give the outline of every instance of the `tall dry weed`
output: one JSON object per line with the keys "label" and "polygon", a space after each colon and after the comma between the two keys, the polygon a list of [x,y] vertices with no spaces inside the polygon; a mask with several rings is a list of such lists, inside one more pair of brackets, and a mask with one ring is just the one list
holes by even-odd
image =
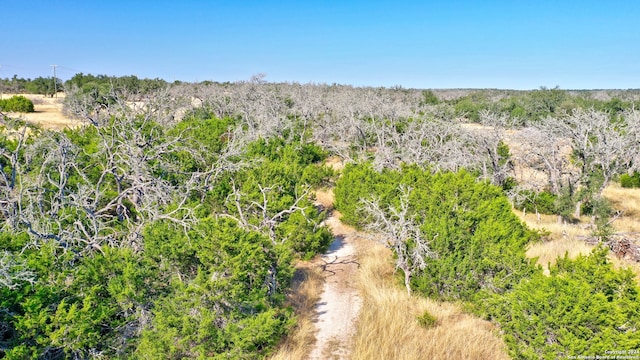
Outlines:
{"label": "tall dry weed", "polygon": [[[538,258],[538,262],[548,275],[548,265],[555,263],[557,258],[567,254],[570,258],[574,258],[581,254],[586,255],[592,251],[594,246],[585,243],[584,239],[591,234],[590,218],[586,217],[576,224],[558,222],[556,215],[548,215],[524,214],[518,210],[513,211],[531,228],[545,231],[549,233],[545,241],[529,245],[527,256],[531,258]],[[640,233],[640,189],[631,189],[623,188],[616,184],[612,184],[604,190],[603,196],[610,201],[615,211],[619,211],[620,215],[612,223],[615,232],[626,233]],[[610,253],[609,258],[616,268],[628,268],[636,274],[636,279],[640,284],[640,264],[626,259],[619,259]]]}
{"label": "tall dry weed", "polygon": [[[391,252],[383,246],[359,239],[357,245],[360,262],[359,283],[363,304],[356,328],[356,332],[351,359],[486,359],[508,359],[504,345],[492,324],[462,312],[459,307],[450,303],[440,303],[418,296],[409,296],[401,284],[395,278]],[[421,326],[417,319],[426,312],[436,318],[435,326],[428,328]]]}
{"label": "tall dry weed", "polygon": [[315,343],[315,339],[316,327],[314,322],[316,315],[316,303],[319,301],[323,287],[324,280],[321,274],[321,270],[318,265],[307,262],[303,262],[298,265],[295,273],[291,290],[287,297],[287,301],[294,309],[297,319],[297,323],[290,333],[283,341],[278,348],[275,354],[270,358],[273,360],[295,360],[306,359],[312,350]]}

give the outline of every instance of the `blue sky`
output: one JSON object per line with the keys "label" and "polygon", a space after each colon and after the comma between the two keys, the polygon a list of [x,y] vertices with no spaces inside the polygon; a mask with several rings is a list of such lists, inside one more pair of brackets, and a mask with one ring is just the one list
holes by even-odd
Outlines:
{"label": "blue sky", "polygon": [[227,81],[246,80],[256,73],[265,73],[267,82],[334,83],[362,86],[401,86],[407,88],[481,88],[532,89],[558,86],[563,89],[640,88],[640,0],[520,1],[258,1],[145,1],[95,0],[59,1],[0,0],[0,78],[51,76],[53,64],[57,64],[57,76],[65,80],[79,72],[95,74],[122,75],[188,81]]}

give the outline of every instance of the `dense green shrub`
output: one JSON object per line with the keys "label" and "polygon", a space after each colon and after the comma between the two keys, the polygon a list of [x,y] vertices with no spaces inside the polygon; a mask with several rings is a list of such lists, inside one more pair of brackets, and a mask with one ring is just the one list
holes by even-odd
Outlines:
{"label": "dense green shrub", "polygon": [[[282,138],[273,138],[268,141],[262,139],[249,144],[245,156],[255,161],[253,167],[243,169],[230,176],[226,176],[207,194],[208,212],[226,212],[235,217],[239,217],[238,205],[251,211],[245,211],[245,219],[253,226],[270,223],[268,219],[284,211],[277,224],[271,230],[273,235],[302,258],[308,259],[327,248],[333,238],[326,227],[316,226],[326,217],[326,213],[319,213],[305,194],[313,187],[321,186],[328,183],[334,174],[328,167],[320,165],[326,156],[326,152],[314,144],[301,144],[297,142],[288,142]],[[237,203],[229,200],[234,196],[234,187],[241,196]],[[287,212],[295,203],[300,210],[291,213]],[[264,212],[255,205],[264,206],[266,202],[266,208]]]}
{"label": "dense green shrub", "polygon": [[623,349],[634,349],[640,347],[640,336],[637,329],[640,325],[640,314],[639,289],[630,271],[617,271],[607,262],[607,249],[599,249],[589,256],[581,256],[574,260],[563,258],[551,267],[551,276],[546,276],[539,273],[517,285],[511,292],[495,296],[486,305],[492,319],[500,325],[513,358],[522,359],[556,359],[571,356],[589,356],[604,355],[606,350]]}
{"label": "dense green shrub", "polygon": [[346,166],[335,190],[337,208],[342,212],[344,220],[357,226],[364,226],[370,221],[361,211],[361,199],[379,198],[383,207],[389,204],[397,205],[398,188],[402,184],[412,189],[410,200],[412,213],[419,224],[424,237],[430,240],[430,246],[437,255],[435,259],[425,259],[427,265],[421,273],[415,275],[412,284],[415,289],[427,295],[442,299],[458,299],[469,300],[482,295],[482,291],[501,292],[513,287],[522,278],[530,275],[536,269],[525,256],[524,249],[526,244],[537,239],[539,235],[527,229],[511,211],[511,206],[499,187],[478,181],[470,174],[466,172],[435,174],[413,167],[406,167],[399,171],[375,172],[369,164]]}
{"label": "dense green shrub", "polygon": [[620,183],[623,188],[639,188],[640,186],[640,174],[639,172],[635,172],[631,175],[630,175],[626,173],[621,175],[620,178]]}
{"label": "dense green shrub", "polygon": [[437,96],[430,90],[423,90],[422,93],[422,98],[420,104],[423,105],[436,105],[440,102]]}
{"label": "dense green shrub", "polygon": [[511,210],[511,206],[499,188],[486,183],[478,182],[468,172],[442,174],[435,176],[430,187],[416,193],[415,206],[423,224],[421,228],[426,238],[431,239],[432,248],[439,257],[435,259],[427,259],[427,265],[423,274],[415,277],[415,287],[427,295],[445,299],[457,299],[470,300],[477,297],[481,298],[484,291],[495,292],[507,291],[522,278],[528,276],[536,270],[524,253],[525,245],[538,239],[538,234],[527,229]]}
{"label": "dense green shrub", "polygon": [[524,209],[525,211],[543,214],[557,214],[556,204],[557,196],[547,191],[536,192],[531,190],[523,190],[518,193],[518,199],[514,205],[517,209]]}
{"label": "dense green shrub", "polygon": [[10,97],[9,99],[0,99],[0,110],[11,112],[21,112],[26,113],[35,111],[33,102],[29,99],[20,95]]}
{"label": "dense green shrub", "polygon": [[148,252],[156,261],[165,262],[169,266],[166,276],[170,285],[161,296],[155,300],[152,323],[142,333],[136,352],[139,357],[174,359],[193,357],[217,359],[233,358],[252,359],[264,358],[293,324],[292,311],[282,308],[284,292],[293,274],[290,252],[283,248],[278,249],[262,234],[245,231],[230,220],[217,221],[210,219],[203,222],[190,239],[186,239],[177,232],[173,232],[162,226],[152,230],[148,237],[151,247]]}
{"label": "dense green shrub", "polygon": [[480,122],[480,111],[483,110],[488,109],[488,105],[485,100],[481,100],[472,96],[468,96],[457,100],[454,105],[455,114],[458,116],[464,117],[473,122]]}
{"label": "dense green shrub", "polygon": [[526,120],[527,116],[526,109],[523,104],[522,100],[516,97],[510,97],[501,100],[498,104],[499,112],[509,114],[510,117],[514,119],[517,118],[522,120]]}

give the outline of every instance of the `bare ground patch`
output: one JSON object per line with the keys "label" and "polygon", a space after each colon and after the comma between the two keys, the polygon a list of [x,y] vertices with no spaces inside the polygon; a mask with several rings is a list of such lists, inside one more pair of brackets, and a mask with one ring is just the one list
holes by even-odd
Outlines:
{"label": "bare ground patch", "polygon": [[[317,329],[316,344],[310,355],[309,359],[350,359],[351,347],[351,339],[355,333],[355,322],[358,316],[362,302],[355,279],[359,268],[359,263],[353,243],[355,230],[341,223],[339,219],[340,213],[333,211],[327,222],[335,238],[328,251],[320,258],[319,263],[325,281],[322,294],[316,306],[316,325]],[[321,196],[325,205],[332,206],[333,198],[331,191]]]}

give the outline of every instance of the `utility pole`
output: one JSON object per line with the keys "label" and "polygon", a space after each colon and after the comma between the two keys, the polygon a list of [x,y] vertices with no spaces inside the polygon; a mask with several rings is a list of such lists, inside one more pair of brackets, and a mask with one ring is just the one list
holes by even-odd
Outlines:
{"label": "utility pole", "polygon": [[54,91],[54,95],[57,99],[57,86],[56,71],[56,67],[59,65],[50,65],[53,69],[53,73]]}

